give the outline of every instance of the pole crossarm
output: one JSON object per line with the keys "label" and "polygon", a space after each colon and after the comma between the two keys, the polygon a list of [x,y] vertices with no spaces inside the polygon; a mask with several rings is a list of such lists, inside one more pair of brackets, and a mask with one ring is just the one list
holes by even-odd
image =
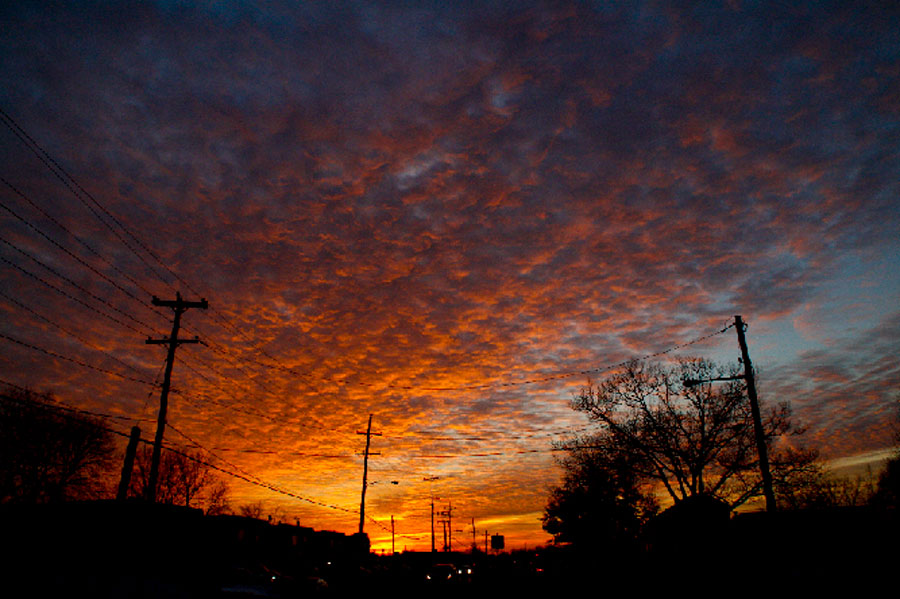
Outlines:
{"label": "pole crossarm", "polygon": [[168,338],[158,339],[148,338],[144,343],[154,345],[152,344],[167,345],[173,343],[179,344],[190,343],[200,343],[199,336],[192,339],[174,339]]}
{"label": "pole crossarm", "polygon": [[199,301],[188,301],[183,299],[180,295],[180,293],[176,293],[176,300],[162,300],[155,296],[152,297],[151,303],[156,306],[165,307],[170,307],[174,309],[183,311],[189,308],[209,309],[207,300],[203,298]]}

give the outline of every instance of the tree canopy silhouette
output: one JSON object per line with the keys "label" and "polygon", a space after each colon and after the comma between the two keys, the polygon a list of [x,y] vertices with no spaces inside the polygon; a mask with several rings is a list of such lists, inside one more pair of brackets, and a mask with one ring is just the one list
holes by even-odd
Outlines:
{"label": "tree canopy silhouette", "polygon": [[50,394],[18,389],[6,389],[0,396],[0,503],[42,503],[78,499],[94,498],[108,491],[109,475],[113,472],[115,447],[112,436],[103,418],[83,414],[57,405]]}
{"label": "tree canopy silhouette", "polygon": [[561,485],[553,489],[542,518],[543,529],[553,535],[556,542],[568,542],[582,550],[594,551],[605,548],[614,551],[621,550],[635,540],[641,527],[659,509],[654,496],[643,488],[627,455],[623,453],[609,455],[599,448],[590,447],[570,448],[567,456],[560,461],[566,472]]}
{"label": "tree canopy silhouette", "polygon": [[[751,412],[742,379],[685,386],[684,380],[705,380],[739,376],[736,368],[726,368],[704,359],[683,359],[671,367],[636,361],[628,363],[622,372],[598,384],[585,387],[573,401],[574,409],[586,413],[601,429],[587,442],[605,456],[627,455],[636,478],[659,484],[676,503],[688,497],[706,494],[725,501],[733,508],[762,493],[762,487]],[[816,452],[775,443],[797,432],[791,421],[787,403],[763,412],[763,426],[775,488],[787,489],[814,466]]]}
{"label": "tree canopy silhouette", "polygon": [[[895,449],[892,457],[888,460],[878,478],[876,491],[870,501],[874,506],[890,509],[897,509],[900,505],[900,449]],[[900,447],[900,398],[896,403],[894,440],[896,445]]]}
{"label": "tree canopy silhouette", "polygon": [[[161,453],[156,499],[159,503],[179,505],[187,507],[202,507],[207,513],[216,514],[228,511],[228,486],[218,478],[206,463],[201,455],[194,452],[172,451],[166,450]],[[149,446],[138,452],[129,492],[130,497],[145,498],[149,482],[149,474],[153,447]]]}

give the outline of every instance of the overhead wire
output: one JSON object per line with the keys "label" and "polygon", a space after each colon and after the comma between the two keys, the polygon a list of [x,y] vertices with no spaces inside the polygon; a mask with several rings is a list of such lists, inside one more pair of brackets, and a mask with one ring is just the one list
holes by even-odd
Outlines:
{"label": "overhead wire", "polygon": [[[20,140],[60,181],[74,196],[149,269],[160,280],[174,290],[171,284],[154,269],[140,253],[89,203],[82,196],[78,190],[88,198],[105,214],[124,231],[136,240],[136,237],[128,231],[114,215],[101,204],[88,192],[39,144],[5,111],[0,107],[0,119]],[[155,257],[143,243],[138,240],[138,243],[144,247]]]}
{"label": "overhead wire", "polygon": [[41,347],[21,340],[6,334],[0,332],[0,337],[16,344],[45,354],[50,356],[74,363],[93,370],[106,374],[147,385],[156,386],[153,382],[124,374],[87,363],[81,360],[64,355],[58,352]]}
{"label": "overhead wire", "polygon": [[[153,422],[149,419],[144,419],[127,416],[89,410],[74,407],[63,402],[54,397],[50,396],[53,402],[52,406],[61,410],[83,414],[88,416],[135,422]],[[35,393],[30,389],[0,378],[0,384],[13,388],[23,393]],[[20,400],[0,391],[0,397],[6,400],[24,404],[26,400]],[[42,397],[47,397],[44,394],[36,393]],[[42,406],[43,404],[39,403],[34,405]]]}
{"label": "overhead wire", "polygon": [[[0,117],[6,125],[64,184],[95,216],[99,220],[117,236],[130,251],[140,258],[159,279],[170,287],[173,286],[153,268],[140,253],[119,234],[83,197],[89,198],[92,203],[176,280],[197,295],[201,295],[198,291],[161,259],[128,227],[81,185],[32,137],[4,110],[0,107]],[[598,368],[567,372],[515,381],[451,386],[434,386],[383,384],[360,381],[354,385],[370,387],[380,387],[410,391],[442,392],[449,391],[484,390],[535,384],[607,371],[628,363],[625,361],[621,363]],[[309,376],[281,364],[279,360],[261,348],[256,348],[260,353],[273,361],[275,365],[260,364],[270,368],[276,368],[302,378]],[[702,341],[725,331],[727,327],[720,331],[673,347],[663,351],[644,356],[638,360],[661,356],[686,346]],[[220,322],[252,343],[246,333],[212,308],[211,310]],[[350,384],[343,380],[324,377],[325,380],[333,384]]]}
{"label": "overhead wire", "polygon": [[20,308],[30,313],[40,320],[47,323],[79,341],[86,346],[97,351],[102,353],[111,360],[115,361],[136,373],[142,375],[146,374],[134,366],[115,356],[109,352],[98,347],[86,338],[53,320],[39,313],[31,307],[24,304],[1,290],[0,295],[8,301],[15,304]]}
{"label": "overhead wire", "polygon": [[[124,287],[54,239],[48,234],[22,216],[3,202],[0,202],[0,208],[2,208],[22,223],[86,268],[123,293],[130,298],[140,303],[141,305],[146,306],[146,302],[129,290]],[[2,177],[0,177],[1,181],[22,197],[26,196]]]}
{"label": "overhead wire", "polygon": [[[59,278],[65,281],[83,293],[87,295],[137,324],[152,330],[152,326],[117,307],[107,300],[97,295],[78,283],[16,245],[0,235],[0,242],[4,243],[32,261],[39,265]],[[140,330],[119,321],[118,322],[124,326],[128,326],[131,330],[140,333]],[[4,259],[9,264],[16,265],[9,261]],[[17,267],[24,272],[25,269]]]}
{"label": "overhead wire", "polygon": [[34,201],[26,194],[4,178],[0,176],[0,180],[18,196],[29,204],[43,216],[78,242],[83,247],[96,257],[98,258],[119,274],[125,278],[149,297],[153,295],[151,291],[127,273],[122,270],[113,262],[101,254],[88,243],[57,219],[50,214]]}
{"label": "overhead wire", "polygon": [[[163,443],[161,449],[177,454],[185,458],[256,486],[318,506],[345,512],[357,513],[351,509],[322,502],[277,487],[257,477],[234,472]],[[95,415],[87,411],[73,408],[65,408],[42,403],[30,402],[0,392],[0,400],[31,405],[40,408],[74,412],[91,415]],[[98,428],[122,437],[129,438],[131,435],[108,426],[97,424]],[[151,446],[154,442],[139,437],[139,442]]]}
{"label": "overhead wire", "polygon": [[[174,289],[170,282],[157,271],[101,214],[105,214],[120,230],[175,279],[184,285],[194,293],[199,294],[190,284],[167,265],[120,220],[113,214],[79,183],[4,111],[0,108],[0,114],[8,128],[35,153],[41,161],[121,242],[146,265],[149,271],[170,288]],[[631,360],[596,368],[560,373],[514,381],[506,381],[478,384],[450,386],[427,386],[371,383],[367,381],[360,381],[355,385],[414,391],[436,392],[498,389],[535,384],[607,371],[627,364]],[[308,384],[309,375],[283,365],[278,359],[260,347],[253,349],[272,361],[274,365],[258,360],[253,361],[266,368],[275,368],[293,374]],[[642,360],[661,356],[681,348],[704,340],[724,332],[732,325],[719,331],[672,347],[666,350],[649,354],[637,359]],[[131,297],[138,300],[137,296],[126,290],[42,233],[45,238]],[[96,299],[102,300],[53,269],[4,239],[0,238],[4,242]],[[91,365],[21,341],[5,335],[4,338],[37,350],[93,368]],[[235,325],[216,311],[217,320],[246,339],[252,342],[243,329]],[[150,328],[147,324],[120,310],[108,302],[104,302],[111,308],[141,325]],[[443,459],[457,456],[446,454],[426,454],[412,457],[420,458]],[[508,452],[487,452],[479,454],[466,454],[470,457],[486,457],[498,455],[508,455]],[[322,377],[325,381],[342,385],[351,385],[347,380]],[[208,382],[214,383],[214,381],[191,366],[186,367]],[[467,438],[453,437],[437,437],[432,440],[460,441]],[[206,363],[197,361],[223,378],[222,372]],[[467,437],[472,441],[490,440],[483,437]],[[94,368],[101,372],[121,375],[112,371]],[[17,189],[4,179],[5,184],[18,193]],[[518,454],[535,452],[540,450],[515,452]],[[429,431],[422,431],[415,434],[434,434]],[[96,208],[92,207],[84,198],[88,198]],[[139,285],[133,278],[127,277],[134,283]],[[227,355],[225,351],[219,350],[222,355]],[[139,380],[146,384],[157,384]],[[514,438],[524,438],[520,435]],[[99,312],[109,318],[107,314]]]}

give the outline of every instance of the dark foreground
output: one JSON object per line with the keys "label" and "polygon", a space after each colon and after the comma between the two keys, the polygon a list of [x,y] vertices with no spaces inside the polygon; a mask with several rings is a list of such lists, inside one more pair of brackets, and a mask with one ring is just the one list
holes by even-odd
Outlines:
{"label": "dark foreground", "polygon": [[406,553],[382,557],[369,553],[367,538],[236,517],[209,518],[195,511],[159,506],[99,502],[22,508],[1,506],[4,553],[0,594],[4,597],[184,598],[364,596],[477,597],[642,596],[652,593],[703,596],[781,596],[791,593],[832,595],[836,590],[895,592],[898,549],[897,513],[858,508],[812,512],[749,514],[714,523],[679,522],[658,531],[633,546],[580,551],[567,546],[489,555],[482,553]]}

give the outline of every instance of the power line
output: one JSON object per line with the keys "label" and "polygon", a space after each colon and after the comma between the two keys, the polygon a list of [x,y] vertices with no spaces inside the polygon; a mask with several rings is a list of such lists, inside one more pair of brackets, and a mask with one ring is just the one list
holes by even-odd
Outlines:
{"label": "power line", "polygon": [[[120,291],[129,297],[138,302],[143,306],[147,305],[139,298],[133,293],[87,262],[62,245],[42,230],[20,215],[15,211],[4,203],[0,201],[0,206],[29,228],[37,233],[49,242]],[[22,197],[25,195],[0,176],[0,180],[12,189]]]}
{"label": "power line", "polygon": [[[78,413],[90,416],[134,422],[151,422],[151,420],[88,410],[68,405],[60,401],[54,397],[50,396],[54,403],[51,407],[66,411]],[[0,384],[14,388],[24,393],[33,393],[30,389],[2,379],[0,379]],[[15,398],[4,393],[0,393],[0,397],[7,400],[22,403],[26,403],[26,401]]]}
{"label": "power line", "polygon": [[128,274],[120,269],[112,262],[101,254],[89,244],[41,207],[23,192],[16,187],[4,178],[0,177],[0,180],[10,188],[16,194],[58,227],[69,235],[91,253],[128,280],[134,285],[148,296],[152,296],[152,292]]}
{"label": "power line", "polygon": [[[256,477],[250,478],[251,475],[246,475],[234,472],[167,445],[163,445],[162,449],[181,456],[238,479],[283,495],[322,507],[356,514],[354,510],[322,502],[279,488]],[[5,393],[0,393],[0,400],[31,405],[46,409],[77,412],[91,414],[87,411],[40,403],[30,402],[9,395]],[[119,431],[111,427],[97,424],[98,428],[129,439],[130,434]],[[140,438],[141,443],[152,445],[154,442]],[[64,412],[63,417],[72,417]]]}
{"label": "power line", "polygon": [[156,386],[155,383],[120,373],[84,362],[78,359],[69,357],[54,351],[43,348],[2,333],[0,333],[0,337],[17,344],[53,357],[65,360],[102,373],[112,375],[123,379],[132,381],[147,385]]}
{"label": "power line", "polygon": [[[648,354],[635,359],[624,360],[617,363],[593,369],[558,375],[548,378],[563,378],[597,372],[603,372],[622,367],[635,360],[641,361],[668,354],[688,346],[698,343],[726,332],[735,325],[731,323],[719,330],[670,347],[664,350]],[[553,432],[540,429],[533,429],[534,435],[521,435],[507,436],[501,431],[486,431],[482,433],[494,436],[503,435],[507,439],[525,439],[537,436],[555,436]],[[459,441],[467,440],[474,441],[485,441],[493,439],[478,436],[466,438],[439,437],[432,440]],[[398,439],[415,437],[424,434],[446,434],[442,432],[418,431],[412,435],[385,435],[386,438]],[[305,427],[333,431],[343,430],[329,427],[317,427],[312,425],[300,424]],[[283,421],[260,413],[255,413],[254,415],[278,422]],[[207,377],[198,373],[209,382],[213,382]],[[535,380],[524,381],[520,384],[526,384]],[[491,388],[491,385],[481,387]],[[228,408],[228,405],[219,403],[224,406]],[[232,405],[232,409],[238,409]],[[193,371],[198,372],[194,369],[189,367]],[[567,430],[562,432],[572,432]]]}
{"label": "power line", "polygon": [[[171,286],[104,218],[81,197],[82,193],[130,238],[171,275],[195,294],[201,295],[198,291],[166,264],[121,221],[82,186],[7,113],[0,108],[0,115],[9,129],[56,175],[77,198],[139,258],[143,261],[160,280],[167,285]],[[493,383],[452,386],[382,385],[365,381],[357,382],[359,386],[374,387],[382,386],[387,388],[411,391],[439,392],[494,389],[536,384],[602,372],[618,367],[624,366],[627,360],[620,363],[597,368],[568,372],[516,381]],[[658,357],[725,332],[731,325],[720,331],[640,358],[640,360]],[[265,367],[276,368],[302,378],[308,377],[291,368],[281,365],[279,360],[264,350],[256,350],[277,364],[273,366],[258,362]],[[241,328],[235,325],[214,309],[213,312],[220,322],[246,339],[252,341]],[[327,378],[323,379],[334,384],[348,385],[345,381]]]}
{"label": "power line", "polygon": [[58,293],[74,301],[79,303],[90,310],[103,316],[113,322],[142,335],[142,333],[139,329],[89,304],[67,292],[28,270],[0,255],[0,260],[18,270],[27,276],[35,280],[52,289]]}
{"label": "power line", "polygon": [[53,326],[87,346],[94,350],[102,353],[109,358],[137,373],[143,375],[144,373],[137,368],[106,351],[98,347],[83,337],[51,319],[39,313],[33,309],[0,290],[0,296],[15,304],[41,320]]}
{"label": "power line", "polygon": [[144,263],[151,272],[165,284],[174,290],[171,284],[166,281],[132,245],[89,204],[75,188],[76,187],[115,223],[134,239],[161,263],[159,259],[141,242],[122,225],[120,221],[69,175],[69,173],[32,138],[10,115],[0,108],[0,116],[6,125],[38,158],[83,205],[105,226],[140,260]]}
{"label": "power line", "polygon": [[[719,330],[670,347],[664,350],[646,354],[637,358],[631,358],[615,363],[599,367],[577,371],[572,371],[516,381],[455,386],[437,386],[433,387],[410,385],[382,384],[360,381],[354,385],[369,387],[380,387],[410,391],[445,392],[453,391],[486,390],[530,385],[605,372],[626,366],[629,362],[646,360],[663,356],[684,348],[704,341],[727,332],[735,324],[731,323]],[[310,377],[282,364],[271,365],[255,360],[251,360],[263,367],[277,369],[305,379]],[[328,377],[321,377],[321,380],[337,385],[351,385],[347,381]]]}
{"label": "power line", "polygon": [[[0,242],[4,243],[26,257],[92,298],[97,301],[106,305],[111,309],[129,319],[137,324],[152,330],[152,326],[115,306],[107,300],[95,294],[73,280],[16,245],[0,235]],[[131,329],[140,332],[133,328]]]}

